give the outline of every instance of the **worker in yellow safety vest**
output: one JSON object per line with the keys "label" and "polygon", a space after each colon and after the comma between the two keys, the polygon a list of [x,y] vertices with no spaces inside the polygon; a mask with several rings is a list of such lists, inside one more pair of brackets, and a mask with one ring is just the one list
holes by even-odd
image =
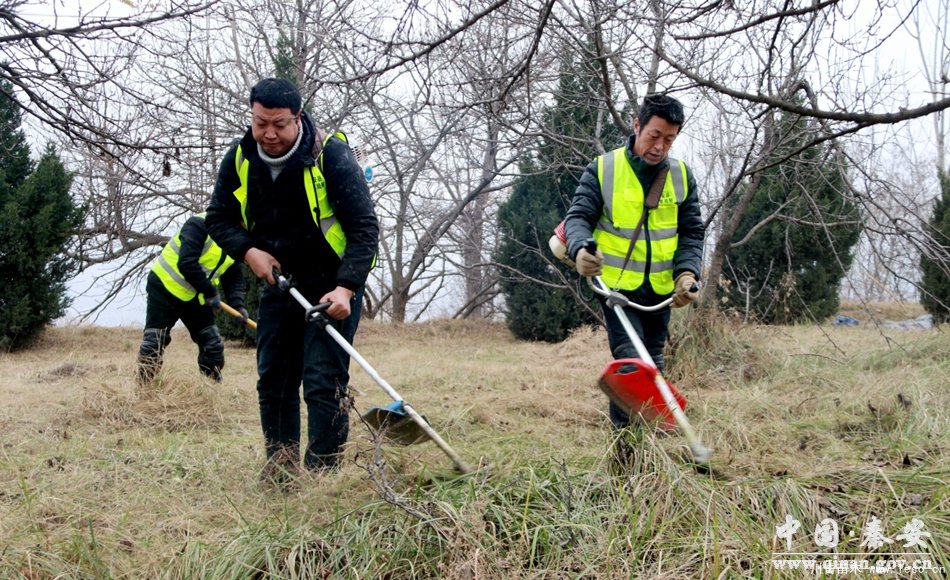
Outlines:
{"label": "worker in yellow safety vest", "polygon": [[218,328],[214,323],[214,310],[221,306],[221,290],[227,295],[228,303],[247,319],[247,312],[244,308],[245,291],[240,267],[232,267],[235,263],[208,235],[205,223],[205,214],[197,214],[186,221],[178,233],[171,238],[153,264],[146,283],[147,303],[145,329],[138,357],[138,380],[142,385],[152,381],[162,366],[163,351],[171,341],[170,330],[181,319],[198,347],[198,365],[201,372],[218,382],[222,379],[221,370],[224,366],[224,345]]}
{"label": "worker in yellow safety vest", "polygon": [[307,408],[307,444],[303,457],[304,467],[313,470],[332,470],[339,464],[342,447],[348,436],[347,396],[349,357],[321,326],[307,323],[298,302],[275,286],[274,269],[294,279],[296,288],[311,304],[330,302],[326,314],[348,342],[352,342],[359,321],[363,289],[377,253],[379,225],[364,174],[343,132],[326,133],[317,127],[302,106],[302,97],[296,85],[283,79],[270,78],[259,81],[250,91],[250,127],[243,137],[229,149],[222,160],[207,217],[210,235],[231,258],[244,262],[264,281],[257,321],[258,399],[267,460],[261,475],[265,481],[281,483],[292,477],[299,468],[301,427],[300,388]]}
{"label": "worker in yellow safety vest", "polygon": [[[633,123],[633,134],[625,145],[593,160],[582,175],[565,219],[566,253],[581,276],[599,275],[604,283],[638,305],[655,305],[673,295],[673,307],[682,307],[696,300],[701,269],[705,228],[700,209],[697,184],[685,162],[668,157],[669,150],[682,129],[685,117],[681,103],[670,95],[656,93],[645,98]],[[659,369],[663,371],[663,349],[668,333],[670,308],[647,312],[628,307],[624,311]],[[635,348],[613,309],[601,300],[613,359],[638,358]],[[611,401],[609,410],[612,423],[618,427],[627,426],[631,417]],[[596,250],[591,251],[587,242],[592,237],[596,242]]]}

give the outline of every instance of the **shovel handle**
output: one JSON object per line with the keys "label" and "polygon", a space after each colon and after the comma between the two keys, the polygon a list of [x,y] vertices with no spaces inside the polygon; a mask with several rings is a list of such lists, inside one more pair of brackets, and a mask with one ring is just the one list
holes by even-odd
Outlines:
{"label": "shovel handle", "polygon": [[[244,315],[240,312],[226,303],[221,302],[220,306],[223,311],[230,315],[240,319],[244,319]],[[257,330],[257,325],[255,321],[249,318],[244,321],[247,326],[253,329]]]}

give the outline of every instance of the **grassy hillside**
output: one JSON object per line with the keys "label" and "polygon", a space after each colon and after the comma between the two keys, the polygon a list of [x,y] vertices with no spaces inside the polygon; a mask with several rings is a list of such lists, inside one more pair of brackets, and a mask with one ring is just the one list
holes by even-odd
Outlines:
{"label": "grassy hillside", "polygon": [[[637,429],[612,434],[605,416],[606,400],[594,384],[609,356],[604,332],[584,329],[559,345],[516,342],[501,324],[443,322],[398,327],[364,322],[355,346],[467,461],[483,466],[474,476],[454,477],[451,461],[431,443],[407,447],[377,446],[355,412],[345,466],[338,474],[301,476],[298,488],[283,492],[257,483],[264,452],[257,414],[254,351],[229,347],[223,385],[208,383],[197,372],[194,347],[183,330],[175,332],[160,385],[143,391],[132,380],[140,330],[81,327],[51,329],[33,351],[0,356],[0,577],[346,578],[803,577],[801,572],[779,571],[771,561],[787,548],[775,529],[790,515],[802,524],[788,551],[833,553],[857,560],[866,523],[876,515],[891,540],[916,517],[925,525],[927,548],[904,549],[899,540],[878,552],[917,552],[896,557],[950,567],[950,337],[946,332],[887,330],[868,323],[849,328],[724,326],[677,312],[669,375],[691,401],[686,413],[715,454],[710,471],[690,466],[681,437]],[[384,393],[354,364],[352,373],[356,411],[388,402]],[[829,517],[842,529],[837,550],[815,546],[814,527]],[[933,570],[915,577],[941,577]]]}

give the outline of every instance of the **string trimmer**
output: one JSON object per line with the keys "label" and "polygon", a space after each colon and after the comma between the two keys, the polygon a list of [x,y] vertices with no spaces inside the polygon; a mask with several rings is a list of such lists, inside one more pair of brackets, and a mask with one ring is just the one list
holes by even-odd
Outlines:
{"label": "string trimmer", "polygon": [[[673,301],[672,297],[654,306],[646,306],[635,303],[618,291],[611,291],[599,276],[588,277],[588,283],[595,293],[605,298],[606,304],[612,308],[636,349],[639,359],[618,359],[608,364],[601,376],[599,386],[611,400],[629,414],[638,414],[648,421],[656,421],[661,428],[668,429],[678,426],[685,436],[695,462],[701,464],[708,463],[713,451],[703,445],[685,415],[686,399],[663,377],[623,309],[627,306],[646,312],[659,310],[668,306]],[[596,252],[596,245],[591,238],[584,246],[592,254]],[[625,373],[632,367],[634,371]]]}
{"label": "string trimmer", "polygon": [[363,419],[372,427],[383,434],[385,438],[396,443],[411,444],[431,439],[453,462],[457,471],[471,474],[474,470],[467,464],[460,457],[416,410],[402,398],[333,326],[325,312],[331,303],[329,302],[313,305],[294,287],[292,280],[284,276],[275,267],[273,274],[281,291],[287,291],[305,310],[305,320],[309,323],[316,323],[326,331],[392,399],[394,403],[384,407],[373,407],[363,414]]}

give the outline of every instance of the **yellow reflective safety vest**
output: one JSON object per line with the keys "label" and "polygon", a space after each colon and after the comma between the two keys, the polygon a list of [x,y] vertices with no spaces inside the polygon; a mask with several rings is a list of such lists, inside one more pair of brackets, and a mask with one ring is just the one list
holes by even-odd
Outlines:
{"label": "yellow reflective safety vest", "polygon": [[[181,230],[170,239],[157,259],[152,266],[151,271],[156,274],[168,291],[177,298],[183,301],[190,301],[197,295],[199,299],[199,303],[204,304],[205,297],[196,290],[182,275],[179,268],[179,262],[181,247]],[[234,262],[211,238],[207,235],[198,264],[209,280],[216,288],[220,286],[220,278]],[[201,213],[194,216],[204,220],[205,214]]]}
{"label": "yellow reflective safety vest", "polygon": [[[346,239],[344,231],[334,215],[334,211],[328,199],[326,181],[322,172],[323,149],[330,138],[335,136],[347,142],[346,136],[341,132],[337,132],[326,137],[323,141],[323,148],[314,166],[309,167],[303,172],[304,184],[311,211],[311,216],[338,257],[342,258],[346,245]],[[250,162],[244,157],[241,145],[238,145],[235,156],[235,165],[240,181],[240,187],[233,192],[240,204],[242,220],[245,229],[249,231],[254,227],[247,217],[247,189],[249,168]]]}
{"label": "yellow reflective safety vest", "polygon": [[669,169],[658,207],[650,211],[628,262],[624,265],[632,237],[643,212],[645,191],[626,157],[626,147],[621,147],[597,158],[599,181],[604,202],[602,216],[592,234],[604,256],[602,279],[610,288],[621,290],[635,290],[643,284],[647,271],[651,285],[656,294],[665,295],[674,292],[673,259],[678,243],[678,208],[688,195],[686,164],[679,160],[668,157]]}

